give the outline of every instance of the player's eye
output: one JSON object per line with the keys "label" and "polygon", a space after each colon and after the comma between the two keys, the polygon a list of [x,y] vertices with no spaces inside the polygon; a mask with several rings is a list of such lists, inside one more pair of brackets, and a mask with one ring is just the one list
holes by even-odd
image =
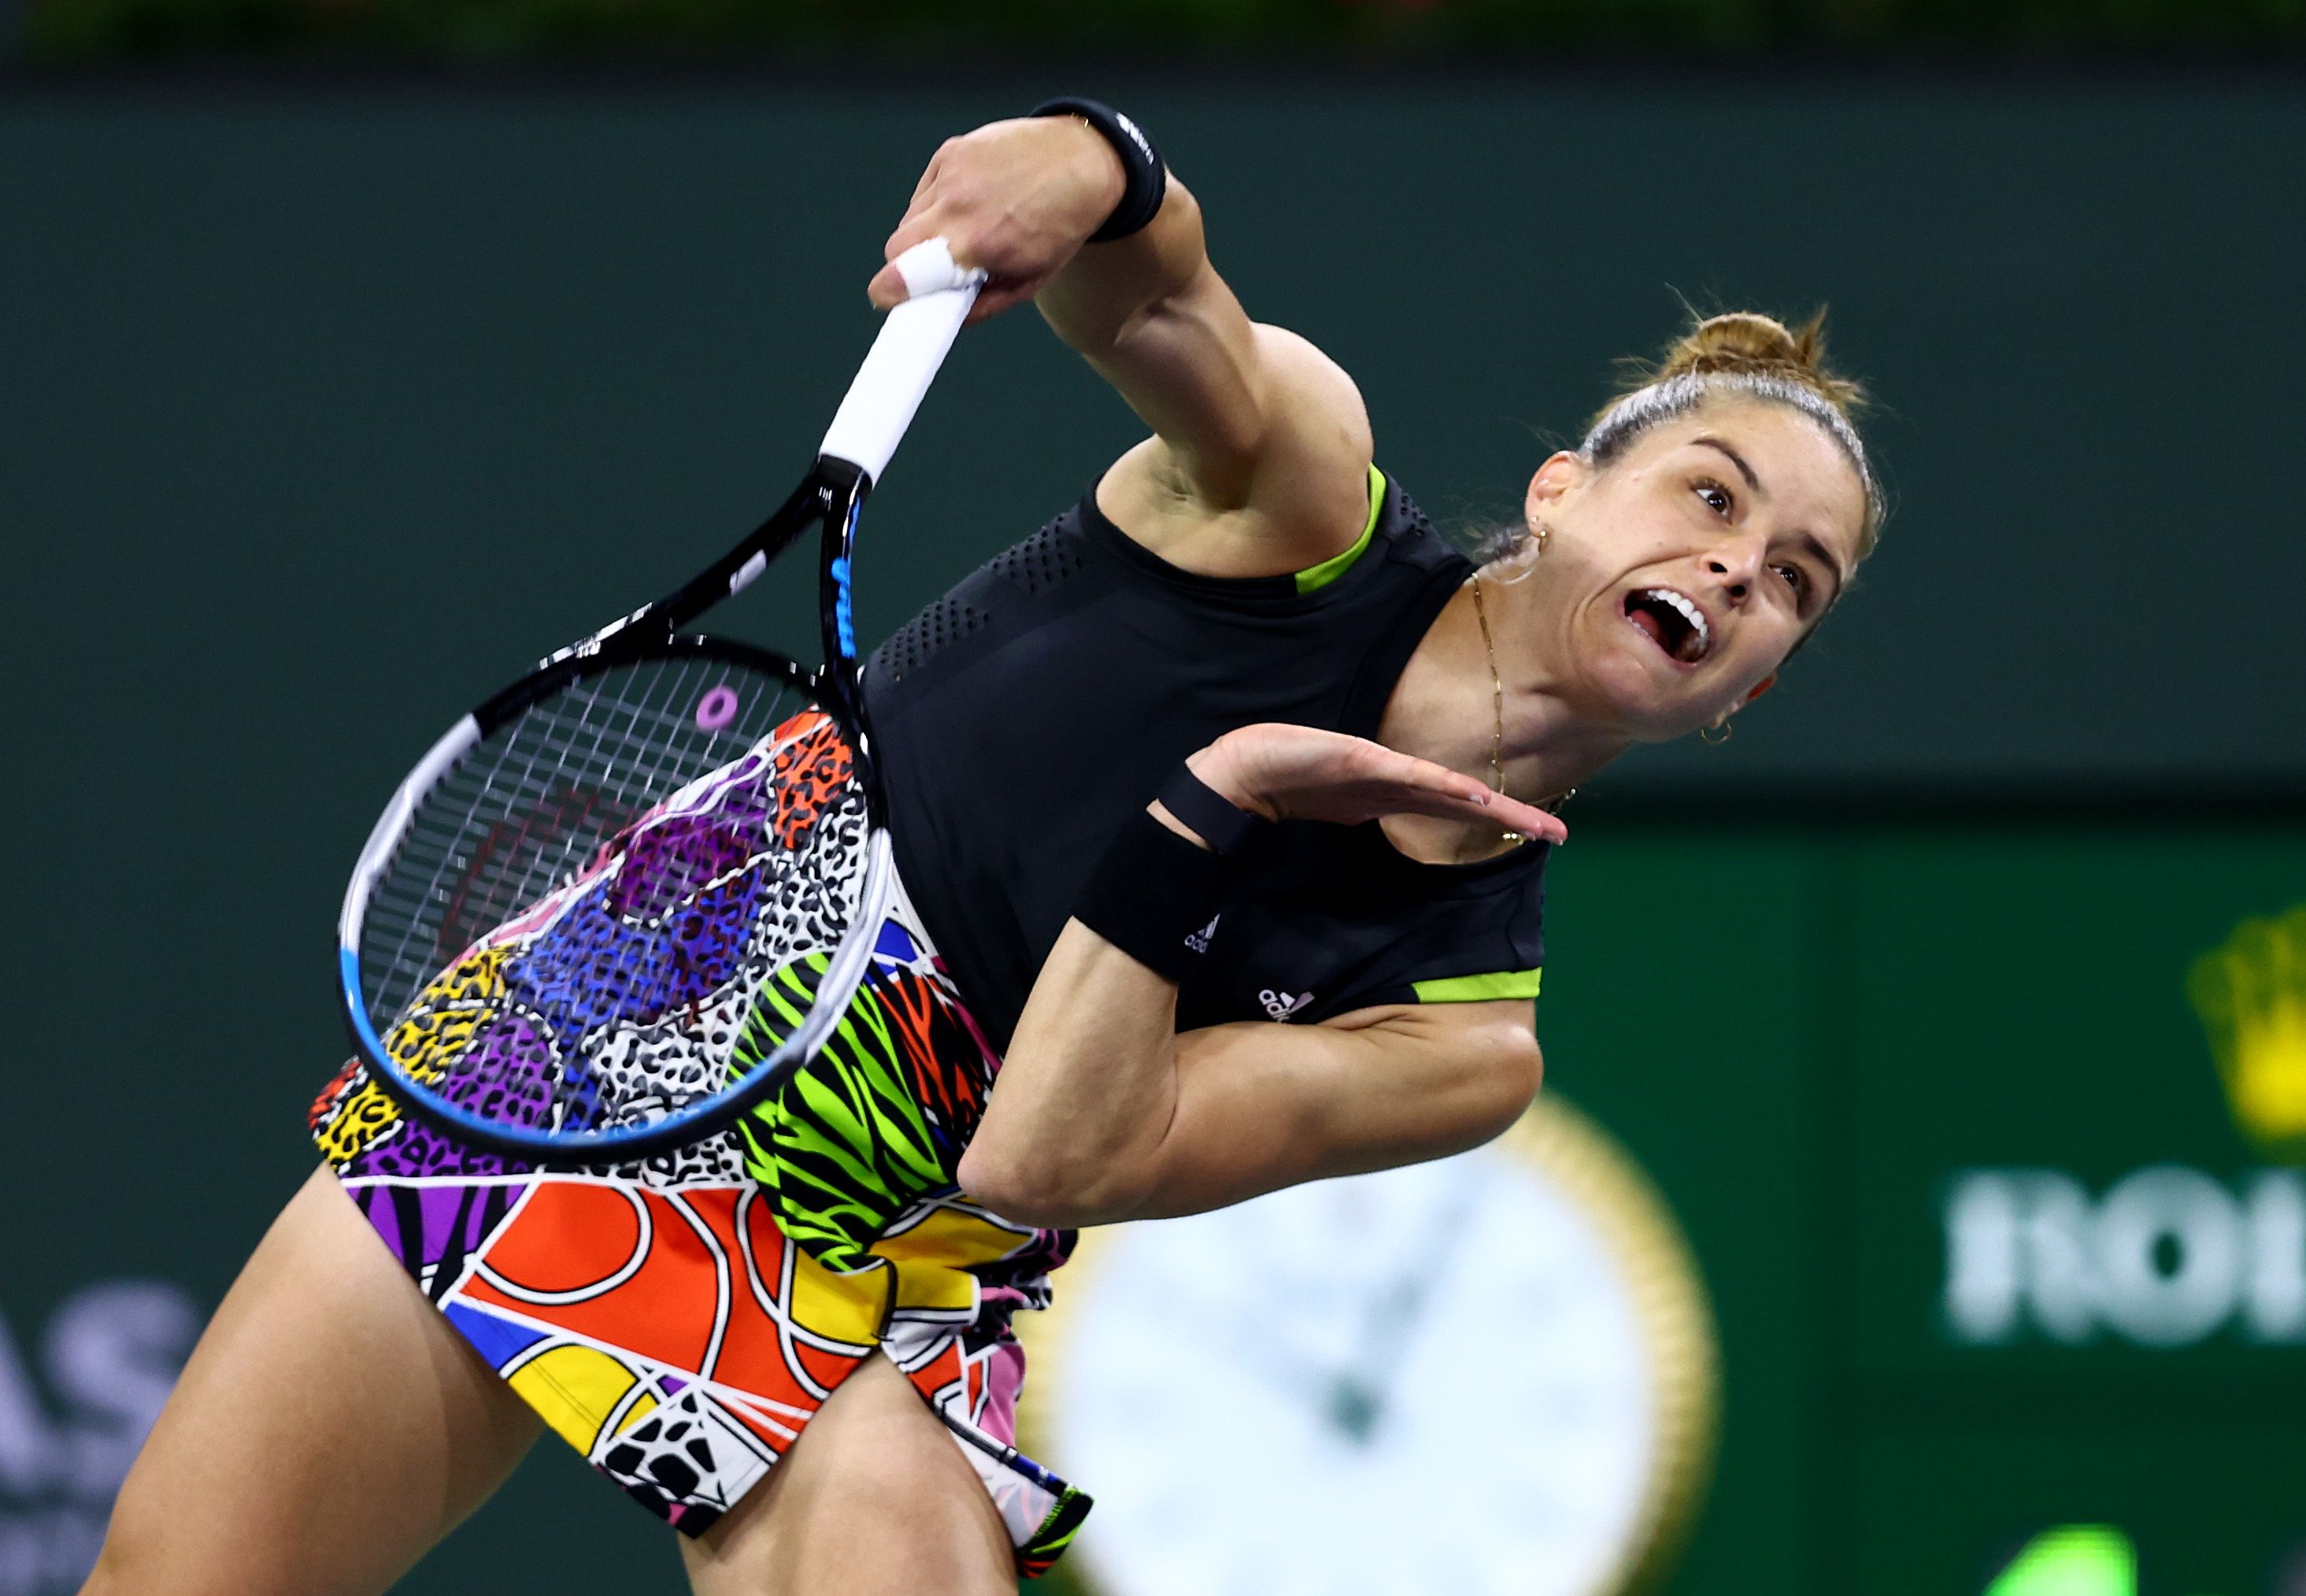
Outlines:
{"label": "player's eye", "polygon": [[1727,517],[1734,508],[1734,499],[1728,491],[1718,482],[1706,479],[1701,479],[1694,484],[1694,490],[1699,499],[1716,514]]}
{"label": "player's eye", "polygon": [[1798,602],[1807,600],[1813,585],[1806,571],[1797,564],[1781,564],[1772,568],[1787,584]]}

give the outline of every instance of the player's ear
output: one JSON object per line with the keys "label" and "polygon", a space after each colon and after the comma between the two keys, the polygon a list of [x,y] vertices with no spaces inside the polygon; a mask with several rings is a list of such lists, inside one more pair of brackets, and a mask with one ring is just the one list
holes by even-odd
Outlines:
{"label": "player's ear", "polygon": [[1559,503],[1566,495],[1584,482],[1591,474],[1591,465],[1573,451],[1557,451],[1543,462],[1531,479],[1525,497],[1525,516],[1533,523]]}

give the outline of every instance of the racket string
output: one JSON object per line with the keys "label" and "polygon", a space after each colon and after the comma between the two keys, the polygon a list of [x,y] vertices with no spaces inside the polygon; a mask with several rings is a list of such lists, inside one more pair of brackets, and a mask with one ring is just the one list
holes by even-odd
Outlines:
{"label": "racket string", "polygon": [[[597,1127],[609,1108],[597,1082],[583,1072],[561,1073],[556,1087],[546,1087],[547,1071],[511,1049],[501,1059],[461,1057],[453,1097],[491,1120],[542,1125],[549,1115],[554,1129],[563,1131]],[[627,946],[603,965],[597,960],[588,973],[618,1004],[662,984],[662,959],[651,959],[643,946]],[[718,1083],[700,1069],[692,1068],[679,1077],[653,1082],[654,1089],[618,1104],[619,1121],[655,1117],[713,1092]],[[526,879],[534,885],[543,872],[532,871]]]}
{"label": "racket string", "polygon": [[[669,671],[661,661],[614,670],[536,705],[473,753],[430,795],[377,893],[367,940],[389,947],[363,962],[372,976],[372,1014],[397,1016],[431,976],[470,942],[573,881],[621,828],[698,777],[733,763],[773,733],[799,697],[786,682],[725,666],[702,673],[687,659]],[[718,687],[730,687],[743,708],[724,725],[711,729],[680,708]]]}

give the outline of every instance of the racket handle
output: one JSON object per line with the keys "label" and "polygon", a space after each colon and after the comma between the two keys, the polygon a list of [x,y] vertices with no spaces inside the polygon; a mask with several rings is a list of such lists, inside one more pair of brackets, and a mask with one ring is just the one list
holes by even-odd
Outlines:
{"label": "racket handle", "polygon": [[891,310],[824,439],[819,454],[851,464],[876,485],[954,340],[986,277],[982,269],[958,268],[944,238],[935,238],[907,249],[894,262],[907,284],[910,298]]}

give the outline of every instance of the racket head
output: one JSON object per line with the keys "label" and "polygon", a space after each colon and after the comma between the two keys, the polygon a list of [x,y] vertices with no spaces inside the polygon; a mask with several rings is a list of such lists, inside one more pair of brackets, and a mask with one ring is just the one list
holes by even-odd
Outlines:
{"label": "racket head", "polygon": [[[893,872],[861,769],[865,745],[847,672],[811,671],[773,652],[719,637],[630,634],[590,651],[560,655],[452,727],[406,780],[363,849],[339,921],[339,1001],[370,1074],[414,1114],[472,1147],[548,1167],[625,1162],[669,1151],[715,1132],[778,1086],[822,1044],[865,975]],[[700,981],[739,979],[729,955],[730,936],[814,994],[762,1049],[758,1038],[636,1080],[562,1045],[585,1022],[644,1024],[700,994]],[[744,837],[792,823],[778,785],[790,760],[828,750],[858,772],[837,838],[830,822],[808,871],[774,887],[808,899],[787,946],[754,947],[737,897]],[[559,976],[512,992],[491,971],[507,964],[496,952],[582,911],[599,926]],[[517,1046],[474,1032],[517,1011],[529,1028]],[[718,954],[700,954],[689,929],[712,929]]]}

